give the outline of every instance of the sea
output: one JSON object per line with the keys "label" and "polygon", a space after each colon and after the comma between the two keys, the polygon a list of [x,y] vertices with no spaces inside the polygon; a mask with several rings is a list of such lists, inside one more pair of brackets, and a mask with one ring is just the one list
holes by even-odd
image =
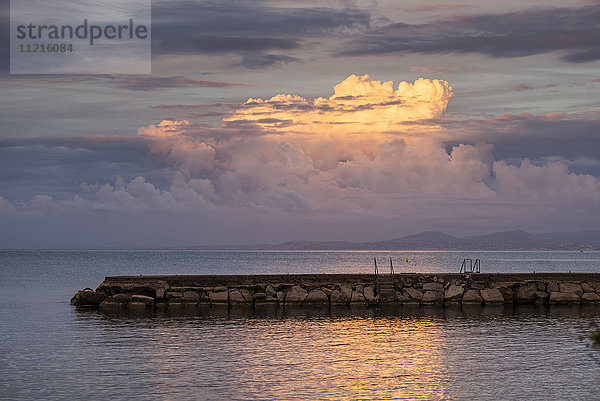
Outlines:
{"label": "sea", "polygon": [[388,270],[391,257],[396,272],[459,272],[463,259],[481,259],[481,272],[600,272],[600,252],[518,251],[381,252],[377,251],[220,251],[196,250],[0,250],[0,400],[442,400],[600,400],[600,350],[591,347],[586,337],[591,331],[590,322],[600,322],[600,306],[552,307],[543,306],[465,307],[457,309],[413,307],[307,310],[206,308],[175,313],[111,313],[74,308],[68,301],[80,288],[96,288],[108,275],[321,273],[373,273],[375,257],[382,272]]}

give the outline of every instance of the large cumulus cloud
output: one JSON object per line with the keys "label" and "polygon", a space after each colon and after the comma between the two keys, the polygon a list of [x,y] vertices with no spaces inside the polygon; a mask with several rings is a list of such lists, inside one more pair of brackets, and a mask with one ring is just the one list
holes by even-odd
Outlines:
{"label": "large cumulus cloud", "polygon": [[[491,228],[549,229],[588,226],[600,218],[600,182],[594,174],[573,174],[564,160],[556,159],[544,163],[534,162],[528,158],[496,159],[494,146],[485,135],[461,135],[444,124],[443,114],[453,93],[446,81],[420,79],[412,83],[379,82],[367,76],[352,75],[335,87],[333,95],[310,100],[293,94],[280,94],[267,99],[250,99],[224,119],[221,127],[213,129],[189,120],[165,120],[140,128],[135,142],[144,144],[144,157],[164,167],[165,182],[152,182],[141,169],[139,174],[106,182],[87,181],[76,195],[56,200],[42,192],[29,200],[11,201],[7,195],[0,199],[0,213],[6,215],[31,214],[115,212],[140,215],[163,213],[219,217],[224,221],[241,216],[278,216],[283,232],[287,224],[312,219],[319,224],[338,219],[360,221],[382,219],[415,228],[460,225],[487,231]],[[99,144],[110,139],[97,138]]]}

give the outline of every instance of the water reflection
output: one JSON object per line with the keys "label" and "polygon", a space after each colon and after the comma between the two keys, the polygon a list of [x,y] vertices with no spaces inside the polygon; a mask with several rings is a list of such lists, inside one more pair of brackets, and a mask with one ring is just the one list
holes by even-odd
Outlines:
{"label": "water reflection", "polygon": [[[386,309],[276,309],[212,308],[184,309],[169,313],[134,314],[125,312],[111,314],[86,311],[75,311],[80,325],[94,328],[101,341],[92,344],[108,356],[104,362],[115,374],[126,373],[131,386],[144,391],[153,399],[392,399],[543,398],[550,389],[560,398],[585,399],[600,391],[596,378],[600,370],[577,338],[590,319],[600,317],[600,308],[532,306],[518,307],[506,306],[447,309],[399,306]],[[564,361],[577,361],[577,370]]]}

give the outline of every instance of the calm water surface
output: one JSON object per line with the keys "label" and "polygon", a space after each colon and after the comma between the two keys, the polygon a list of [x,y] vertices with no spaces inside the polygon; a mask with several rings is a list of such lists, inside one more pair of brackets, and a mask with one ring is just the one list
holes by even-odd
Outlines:
{"label": "calm water surface", "polygon": [[195,399],[217,400],[352,399],[523,399],[600,400],[600,352],[588,348],[578,337],[587,332],[590,319],[600,320],[600,307],[509,307],[436,310],[425,308],[302,310],[204,308],[193,312],[183,311],[175,314],[117,315],[74,309],[67,301],[80,287],[96,287],[106,275],[133,274],[239,274],[262,273],[371,272],[372,257],[395,257],[397,271],[455,272],[464,257],[481,258],[483,271],[600,271],[600,253],[583,252],[236,252],[182,251],[0,251],[0,399],[147,399],[154,400]]}

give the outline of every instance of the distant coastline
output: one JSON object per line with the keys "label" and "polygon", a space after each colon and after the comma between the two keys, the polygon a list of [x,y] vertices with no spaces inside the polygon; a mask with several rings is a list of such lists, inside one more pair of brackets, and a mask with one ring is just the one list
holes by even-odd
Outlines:
{"label": "distant coastline", "polygon": [[291,241],[275,244],[208,246],[194,246],[180,247],[175,249],[200,250],[355,250],[390,251],[394,250],[411,251],[469,251],[534,250],[591,251],[600,250],[600,231],[559,232],[538,234],[531,234],[522,230],[500,232],[479,236],[457,237],[437,231],[427,231],[417,234],[388,240],[368,242],[336,241]]}

